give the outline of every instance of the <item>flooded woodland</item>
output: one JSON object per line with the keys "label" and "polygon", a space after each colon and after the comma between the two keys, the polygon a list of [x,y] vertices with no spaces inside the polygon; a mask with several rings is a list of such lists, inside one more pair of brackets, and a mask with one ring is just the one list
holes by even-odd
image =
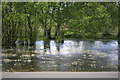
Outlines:
{"label": "flooded woodland", "polygon": [[45,72],[49,71],[66,72],[97,72],[114,71],[114,72],[118,71],[119,67],[120,40],[120,28],[118,14],[119,16],[120,10],[119,3],[115,2],[108,3],[106,2],[97,3],[85,2],[20,2],[3,2],[2,5],[2,61],[2,70],[5,72]]}

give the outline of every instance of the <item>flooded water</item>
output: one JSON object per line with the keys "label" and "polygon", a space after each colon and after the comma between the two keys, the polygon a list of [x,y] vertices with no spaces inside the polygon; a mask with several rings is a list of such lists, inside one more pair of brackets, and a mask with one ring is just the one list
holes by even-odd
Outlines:
{"label": "flooded water", "polygon": [[17,45],[15,48],[11,49],[3,49],[2,53],[3,59],[2,63],[3,65],[3,71],[6,72],[36,72],[49,71],[74,72],[93,71],[118,71],[118,42],[115,40],[63,40],[65,41],[61,43],[55,42],[57,41],[52,40],[49,42],[45,42],[41,40],[36,42],[36,46],[35,47],[31,47],[21,46],[18,44]]}

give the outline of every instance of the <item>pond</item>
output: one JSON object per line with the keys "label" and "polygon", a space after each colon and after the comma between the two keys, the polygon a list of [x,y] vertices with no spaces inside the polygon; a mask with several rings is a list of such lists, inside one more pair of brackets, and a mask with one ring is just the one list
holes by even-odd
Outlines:
{"label": "pond", "polygon": [[53,40],[46,42],[42,40],[40,41],[36,41],[36,46],[32,47],[26,46],[20,46],[17,42],[17,46],[15,48],[9,49],[3,49],[2,52],[2,60],[3,67],[2,67],[4,72],[35,72],[52,71],[71,72],[84,72],[105,71],[118,71],[118,50],[119,52],[118,41],[116,40],[81,40],[67,39],[60,43],[59,43]]}

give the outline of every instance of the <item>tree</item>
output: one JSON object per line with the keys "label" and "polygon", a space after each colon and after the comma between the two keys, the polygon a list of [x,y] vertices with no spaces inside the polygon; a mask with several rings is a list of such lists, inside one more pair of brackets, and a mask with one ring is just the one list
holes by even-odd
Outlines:
{"label": "tree", "polygon": [[[109,28],[111,24],[111,21],[109,13],[107,12],[105,7],[99,3],[74,3],[73,6],[70,7],[73,8],[69,11],[72,12],[72,16],[70,20],[69,21],[68,26],[69,24],[68,30],[70,35],[76,35],[77,38],[82,37],[92,37],[90,38],[94,37],[101,32],[103,32]],[[93,34],[97,34],[95,35]]]}
{"label": "tree", "polygon": [[3,12],[3,18],[2,22],[3,22],[2,30],[3,34],[1,35],[3,36],[2,40],[3,42],[3,46],[11,46],[16,44],[14,43],[18,41],[21,45],[27,45],[34,46],[37,39],[41,39],[46,40],[56,39],[56,41],[63,41],[65,37],[66,38],[100,38],[105,37],[109,35],[119,36],[120,35],[120,31],[118,27],[118,18],[117,20],[118,14],[118,8],[116,5],[116,3],[95,3],[77,2],[73,2],[75,3],[69,2],[24,2],[20,3],[16,2],[15,3],[11,2],[4,2],[3,5],[2,14]]}
{"label": "tree", "polygon": [[[120,23],[119,24],[118,27],[118,38],[120,38]],[[119,16],[120,14],[120,1],[118,4],[118,14]],[[120,22],[120,15],[119,17],[118,15],[118,23],[119,21]]]}

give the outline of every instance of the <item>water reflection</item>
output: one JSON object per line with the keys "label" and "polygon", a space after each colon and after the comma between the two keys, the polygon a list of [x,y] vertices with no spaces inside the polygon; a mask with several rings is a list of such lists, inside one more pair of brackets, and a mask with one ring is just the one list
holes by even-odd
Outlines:
{"label": "water reflection", "polygon": [[3,49],[3,71],[9,72],[10,71],[21,71],[25,72],[32,71],[70,71],[74,72],[87,71],[117,71],[118,67],[118,42],[114,40],[110,41],[111,40],[97,40],[99,41],[91,40],[85,40],[87,41],[79,40],[64,40],[63,44],[56,41],[52,40],[50,41],[38,41],[36,42],[36,46],[32,47],[29,47],[17,45],[16,48],[12,49]]}

